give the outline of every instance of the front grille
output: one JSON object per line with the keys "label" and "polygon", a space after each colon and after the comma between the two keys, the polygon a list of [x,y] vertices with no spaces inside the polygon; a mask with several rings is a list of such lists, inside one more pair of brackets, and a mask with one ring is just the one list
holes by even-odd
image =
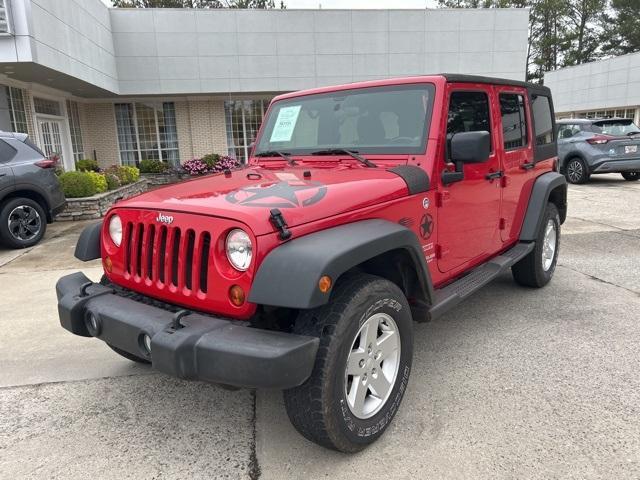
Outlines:
{"label": "front grille", "polygon": [[124,239],[125,271],[136,283],[149,282],[161,286],[172,286],[178,289],[206,293],[209,287],[209,257],[211,245],[211,234],[207,232],[197,232],[192,229],[183,229],[164,225],[158,226],[151,224],[128,222],[125,228]]}

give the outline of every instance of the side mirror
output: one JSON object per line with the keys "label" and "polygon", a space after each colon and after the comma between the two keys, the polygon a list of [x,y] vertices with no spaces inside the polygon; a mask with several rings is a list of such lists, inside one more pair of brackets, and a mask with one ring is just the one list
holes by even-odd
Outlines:
{"label": "side mirror", "polygon": [[462,132],[453,135],[450,141],[450,158],[452,162],[456,163],[460,162],[465,163],[481,163],[487,161],[490,155],[491,148],[490,133],[486,131],[474,131],[472,132]]}
{"label": "side mirror", "polygon": [[447,185],[464,179],[464,172],[463,167],[465,163],[481,163],[487,161],[490,155],[491,149],[491,139],[489,131],[474,131],[472,132],[463,132],[452,135],[448,140],[448,146],[449,160],[455,164],[455,171],[444,171],[442,174],[442,182]]}

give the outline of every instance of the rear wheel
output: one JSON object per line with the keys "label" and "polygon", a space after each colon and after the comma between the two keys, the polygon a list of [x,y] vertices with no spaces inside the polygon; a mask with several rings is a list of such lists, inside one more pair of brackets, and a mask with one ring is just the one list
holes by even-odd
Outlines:
{"label": "rear wheel", "polygon": [[11,248],[25,248],[30,247],[36,244],[41,240],[45,233],[47,224],[45,212],[41,205],[29,198],[12,198],[5,203],[0,210],[0,239],[2,243]]}
{"label": "rear wheel", "polygon": [[289,418],[297,430],[308,439],[325,447],[345,452],[355,452],[363,449],[382,435],[395,415],[405,392],[411,368],[413,343],[411,314],[407,300],[396,285],[382,278],[365,274],[357,274],[337,283],[329,304],[314,310],[302,312],[296,323],[295,333],[319,336],[320,344],[312,374],[303,385],[284,391],[285,405]]}
{"label": "rear wheel", "polygon": [[574,184],[582,184],[586,183],[589,179],[590,175],[586,164],[581,158],[577,157],[573,157],[567,161],[565,168],[565,176],[568,182]]}
{"label": "rear wheel", "polygon": [[521,285],[538,288],[542,287],[550,281],[555,271],[559,249],[560,241],[560,217],[556,206],[552,203],[548,203],[544,215],[540,230],[538,233],[533,251],[517,263],[512,268],[512,273],[515,281]]}
{"label": "rear wheel", "polygon": [[636,181],[640,179],[640,172],[625,172],[621,174],[623,178],[627,181]]}

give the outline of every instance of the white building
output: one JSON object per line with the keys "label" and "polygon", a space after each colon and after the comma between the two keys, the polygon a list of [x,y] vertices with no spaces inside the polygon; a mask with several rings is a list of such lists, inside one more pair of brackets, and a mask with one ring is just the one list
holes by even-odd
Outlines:
{"label": "white building", "polygon": [[133,164],[144,158],[158,158],[174,163],[209,153],[229,154],[245,159],[271,97],[287,91],[355,81],[442,72],[478,74],[524,80],[527,45],[528,9],[433,10],[221,10],[167,9],[111,9],[98,0],[0,0],[0,80],[0,129],[28,132],[45,151],[62,154],[66,168],[73,168],[73,159],[96,158],[104,167],[116,163]]}
{"label": "white building", "polygon": [[640,124],[640,52],[548,72],[544,75],[544,83],[552,90],[555,111],[558,118],[590,118],[604,116],[630,118],[634,119],[636,124]]}

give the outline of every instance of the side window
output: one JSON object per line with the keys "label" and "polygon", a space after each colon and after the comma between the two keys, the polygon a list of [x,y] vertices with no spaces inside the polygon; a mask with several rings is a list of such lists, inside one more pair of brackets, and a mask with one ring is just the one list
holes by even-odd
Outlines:
{"label": "side window", "polygon": [[12,160],[15,156],[18,151],[8,144],[3,140],[0,140],[0,164],[7,163]]}
{"label": "side window", "polygon": [[572,124],[561,124],[558,129],[558,138],[559,140],[571,138],[575,135],[580,132],[580,126]]}
{"label": "side window", "polygon": [[509,150],[521,148],[526,146],[528,142],[527,127],[524,102],[524,96],[517,94],[499,94],[504,145],[505,150]]}
{"label": "side window", "polygon": [[456,133],[476,131],[487,131],[491,133],[490,111],[488,95],[483,92],[459,91],[451,93],[448,116],[447,127],[447,134],[452,135]]}
{"label": "side window", "polygon": [[533,95],[532,100],[532,111],[534,120],[536,145],[544,145],[553,143],[554,139],[553,125],[553,121],[551,113],[551,105],[548,97],[541,95]]}

